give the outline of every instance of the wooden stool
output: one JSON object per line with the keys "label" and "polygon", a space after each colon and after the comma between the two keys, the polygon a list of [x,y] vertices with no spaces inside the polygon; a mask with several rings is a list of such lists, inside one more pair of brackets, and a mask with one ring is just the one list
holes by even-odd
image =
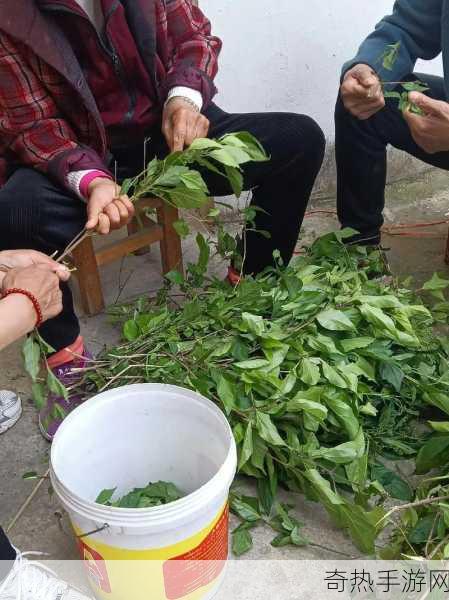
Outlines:
{"label": "wooden stool", "polygon": [[[181,240],[173,227],[173,223],[179,218],[177,209],[156,198],[142,198],[135,203],[136,212],[140,214],[144,227],[140,229],[135,218],[128,228],[128,237],[109,244],[96,252],[91,238],[86,239],[73,252],[72,256],[79,285],[82,305],[84,312],[88,315],[95,315],[102,311],[105,305],[99,271],[99,267],[122,258],[138,251],[157,242],[160,243],[162,266],[162,273],[165,274],[172,270],[183,271]],[[146,208],[156,209],[157,215],[157,223],[146,217],[143,213]]]}

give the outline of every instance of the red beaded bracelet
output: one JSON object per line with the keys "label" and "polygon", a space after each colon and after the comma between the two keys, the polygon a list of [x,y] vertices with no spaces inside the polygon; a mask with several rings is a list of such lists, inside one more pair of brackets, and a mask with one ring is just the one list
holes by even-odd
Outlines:
{"label": "red beaded bracelet", "polygon": [[22,289],[18,288],[11,288],[2,292],[2,298],[5,298],[10,295],[16,294],[20,294],[25,296],[32,302],[37,318],[35,326],[37,328],[41,326],[43,322],[43,316],[40,304],[36,297],[32,293],[27,290]]}

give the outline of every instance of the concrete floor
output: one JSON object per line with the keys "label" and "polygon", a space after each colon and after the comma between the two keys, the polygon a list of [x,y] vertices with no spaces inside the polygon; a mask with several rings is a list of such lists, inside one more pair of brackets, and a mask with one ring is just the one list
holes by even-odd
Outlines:
{"label": "concrete floor", "polygon": [[[0,389],[15,389],[23,397],[24,415],[14,428],[0,438],[0,523],[4,526],[8,524],[32,489],[36,482],[22,480],[23,472],[32,471],[45,472],[49,447],[38,432],[36,412],[29,400],[30,387],[21,365],[20,344],[15,344],[0,355]],[[358,553],[346,536],[332,527],[324,511],[319,507],[296,495],[290,495],[289,500],[296,504],[298,517],[306,523],[306,534],[315,544],[305,548],[272,548],[269,543],[273,536],[271,531],[260,529],[254,531],[254,549],[245,557],[269,560],[284,559],[335,559],[339,557],[333,550],[355,557]],[[74,543],[65,518],[60,516],[60,509],[55,499],[50,497],[45,484],[11,532],[12,541],[20,548],[46,551],[55,559],[76,558]],[[438,171],[431,171],[413,182],[407,182],[390,186],[385,214],[387,222],[396,223],[443,220],[449,216],[449,174]],[[431,227],[433,238],[412,238],[384,236],[384,245],[391,248],[390,257],[394,273],[413,275],[419,283],[430,277],[435,270],[448,277],[449,269],[444,263],[443,256],[448,225]],[[147,256],[127,258],[122,265],[117,264],[104,268],[102,274],[107,301],[110,305],[120,299],[132,298],[158,288],[161,284],[159,254],[155,246]],[[82,317],[82,330],[89,346],[94,352],[118,339],[119,335],[105,315],[91,318]],[[334,216],[321,214],[309,216],[306,220],[301,242],[309,242],[322,233],[333,229],[338,225]],[[320,199],[310,207],[330,210],[334,209],[334,198]],[[186,242],[185,247],[186,263],[194,254],[193,245]]]}

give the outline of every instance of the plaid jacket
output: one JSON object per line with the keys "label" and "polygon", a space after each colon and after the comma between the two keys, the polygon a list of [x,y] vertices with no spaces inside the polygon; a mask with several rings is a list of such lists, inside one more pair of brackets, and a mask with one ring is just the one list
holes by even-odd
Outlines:
{"label": "plaid jacket", "polygon": [[[48,174],[67,188],[67,174],[72,171],[91,169],[107,170],[108,154],[105,129],[94,98],[70,45],[50,16],[39,9],[38,2],[44,0],[0,0],[0,185],[4,184],[10,164],[28,165]],[[201,92],[205,107],[209,104],[216,91],[213,81],[217,71],[217,61],[221,46],[220,40],[212,36],[210,24],[199,9],[193,6],[191,0],[121,0],[127,11],[127,20],[142,59],[154,84],[160,103],[164,102],[169,89],[176,86],[190,87]]]}

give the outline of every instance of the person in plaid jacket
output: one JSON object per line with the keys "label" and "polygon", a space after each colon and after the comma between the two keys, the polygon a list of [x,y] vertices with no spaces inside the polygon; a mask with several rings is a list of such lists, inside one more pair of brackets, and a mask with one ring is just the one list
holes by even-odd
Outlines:
{"label": "person in plaid jacket", "polygon": [[[215,137],[245,129],[258,138],[271,158],[269,163],[248,165],[244,173],[245,188],[253,190],[253,203],[265,210],[257,212],[256,229],[270,231],[270,239],[248,231],[245,273],[258,273],[273,262],[273,251],[277,248],[286,264],[293,254],[310,194],[323,159],[325,141],[321,128],[308,116],[288,113],[228,114],[213,103],[221,41],[211,33],[210,22],[190,0],[0,0],[0,250],[28,247],[50,254],[63,249],[84,226],[103,235],[128,223],[134,210],[128,198],[121,196],[110,170],[116,163],[119,179],[137,174],[141,169],[144,140],[148,139],[147,152],[148,159],[182,149],[199,137]],[[91,358],[82,341],[69,287],[62,283],[63,312],[44,324],[39,332],[55,351],[48,364],[65,384],[74,382],[73,368],[85,365]],[[66,400],[52,395],[40,417],[41,432],[51,440],[60,422],[52,417],[55,402],[68,412],[83,400],[79,396]],[[212,176],[207,182],[211,193],[217,196],[231,193],[223,179]]]}

